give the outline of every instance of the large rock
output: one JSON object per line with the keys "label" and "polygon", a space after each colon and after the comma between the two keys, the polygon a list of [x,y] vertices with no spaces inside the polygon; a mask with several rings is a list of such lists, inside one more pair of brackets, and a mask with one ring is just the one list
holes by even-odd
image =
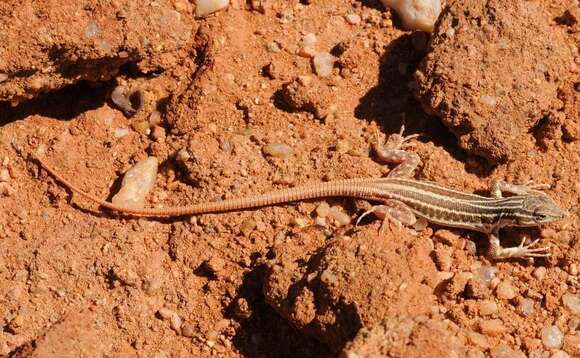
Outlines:
{"label": "large rock", "polygon": [[527,155],[535,148],[543,118],[554,108],[561,105],[556,97],[560,79],[565,77],[572,61],[571,53],[559,31],[549,23],[548,17],[540,3],[520,0],[514,1],[491,0],[483,2],[478,0],[454,1],[441,15],[440,20],[432,39],[430,51],[416,73],[417,95],[426,109],[441,117],[442,122],[458,137],[460,146],[471,153],[485,157],[495,162],[514,159],[519,155]]}
{"label": "large rock", "polygon": [[274,258],[269,264],[265,274],[264,291],[267,302],[286,319],[304,332],[314,336],[334,349],[340,349],[363,327],[373,326],[387,317],[396,316],[414,317],[429,314],[435,304],[434,288],[438,282],[436,268],[430,257],[431,245],[427,238],[413,237],[401,231],[385,231],[385,235],[377,236],[373,229],[357,232],[353,237],[338,237],[325,243],[324,234],[312,235],[304,233],[274,248]]}
{"label": "large rock", "polygon": [[143,72],[160,71],[175,66],[179,58],[187,54],[187,45],[191,40],[195,25],[192,14],[192,6],[186,1],[176,1],[161,0],[144,7],[138,2],[126,0],[90,3],[66,0],[29,1],[9,0],[0,2],[0,101],[9,101],[16,104],[25,99],[33,98],[39,93],[58,89],[81,80],[98,81],[113,78],[122,66],[128,63],[136,63]]}

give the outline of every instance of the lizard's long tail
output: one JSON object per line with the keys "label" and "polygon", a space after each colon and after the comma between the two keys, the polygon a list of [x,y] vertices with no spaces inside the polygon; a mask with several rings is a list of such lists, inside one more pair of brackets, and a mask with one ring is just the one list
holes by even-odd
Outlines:
{"label": "lizard's long tail", "polygon": [[329,182],[308,184],[291,188],[279,190],[261,194],[219,201],[169,208],[140,208],[122,207],[96,197],[80,189],[66,179],[37,156],[33,156],[43,168],[66,187],[76,193],[105,208],[131,216],[150,217],[168,217],[187,216],[199,214],[232,211],[261,207],[302,200],[336,196],[357,197],[364,199],[372,199],[376,197],[373,193],[373,187],[364,185],[372,180],[367,179],[348,179]]}

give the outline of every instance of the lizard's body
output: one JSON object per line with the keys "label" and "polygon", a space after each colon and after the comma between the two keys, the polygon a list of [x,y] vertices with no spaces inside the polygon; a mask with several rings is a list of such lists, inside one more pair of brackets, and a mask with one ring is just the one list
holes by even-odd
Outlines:
{"label": "lizard's body", "polygon": [[[546,248],[531,248],[535,243],[525,246],[523,242],[520,246],[513,248],[502,248],[499,242],[498,231],[503,226],[534,226],[555,221],[564,217],[567,213],[558,207],[546,194],[528,187],[501,182],[496,182],[492,188],[492,197],[486,197],[454,190],[431,182],[403,178],[409,176],[420,161],[417,155],[401,150],[405,141],[412,137],[403,137],[401,133],[392,136],[384,147],[374,147],[381,159],[399,164],[387,178],[371,178],[349,179],[311,184],[245,197],[172,208],[147,209],[121,207],[95,197],[77,188],[39,159],[42,166],[56,178],[72,190],[108,209],[135,216],[162,217],[184,216],[247,209],[303,200],[327,197],[350,197],[385,203],[368,211],[383,217],[395,218],[407,225],[412,225],[418,217],[439,225],[474,230],[488,234],[490,238],[490,254],[493,258],[547,256]],[[502,190],[516,195],[502,198]]]}

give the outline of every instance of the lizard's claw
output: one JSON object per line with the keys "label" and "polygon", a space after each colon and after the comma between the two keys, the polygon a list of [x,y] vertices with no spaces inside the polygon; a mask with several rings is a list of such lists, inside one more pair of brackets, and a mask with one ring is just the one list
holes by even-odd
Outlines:
{"label": "lizard's claw", "polygon": [[549,253],[549,247],[538,247],[534,248],[541,239],[537,239],[527,245],[526,244],[527,239],[524,237],[520,245],[516,248],[516,253],[514,257],[530,258],[531,257],[548,257],[552,254]]}

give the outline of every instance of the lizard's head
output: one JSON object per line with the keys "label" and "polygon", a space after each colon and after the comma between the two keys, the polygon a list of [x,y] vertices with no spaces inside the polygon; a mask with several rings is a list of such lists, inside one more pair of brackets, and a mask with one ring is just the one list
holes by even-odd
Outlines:
{"label": "lizard's head", "polygon": [[522,215],[519,216],[517,220],[517,225],[522,226],[534,226],[554,222],[562,219],[568,216],[568,212],[560,207],[547,195],[531,195],[524,198],[522,209]]}

